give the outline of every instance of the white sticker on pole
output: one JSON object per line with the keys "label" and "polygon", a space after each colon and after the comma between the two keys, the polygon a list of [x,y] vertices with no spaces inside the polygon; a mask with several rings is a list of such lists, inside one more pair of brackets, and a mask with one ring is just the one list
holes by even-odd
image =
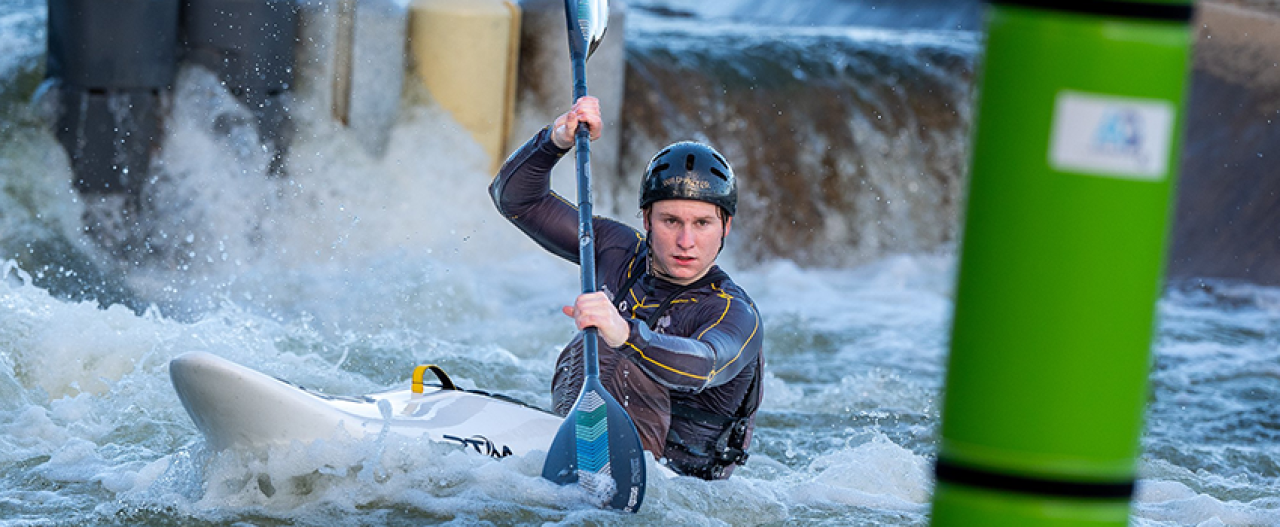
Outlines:
{"label": "white sticker on pole", "polygon": [[1166,176],[1173,133],[1175,110],[1170,101],[1129,98],[1069,91],[1059,92],[1056,100],[1049,148],[1049,164],[1055,170],[1118,178],[1152,181],[1161,181]]}

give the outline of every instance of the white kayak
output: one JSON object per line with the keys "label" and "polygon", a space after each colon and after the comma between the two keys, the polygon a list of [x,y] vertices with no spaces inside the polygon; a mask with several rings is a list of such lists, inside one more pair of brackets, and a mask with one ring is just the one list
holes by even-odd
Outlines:
{"label": "white kayak", "polygon": [[[443,372],[429,365],[416,368],[411,388],[353,397],[320,394],[208,353],[190,352],[169,361],[172,383],[191,418],[214,449],[242,446],[263,446],[334,438],[340,430],[354,438],[378,435],[383,431],[462,445],[483,454],[499,458],[548,449],[563,419],[544,410],[484,392],[457,389]],[[440,384],[428,384],[422,380],[427,371],[435,371]]]}

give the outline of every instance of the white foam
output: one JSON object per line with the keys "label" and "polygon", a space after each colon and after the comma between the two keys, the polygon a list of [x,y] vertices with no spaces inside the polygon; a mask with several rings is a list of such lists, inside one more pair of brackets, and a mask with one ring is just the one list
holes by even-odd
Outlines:
{"label": "white foam", "polygon": [[176,326],[162,322],[153,317],[139,317],[123,306],[114,306],[105,310],[99,310],[95,302],[60,302],[32,284],[30,275],[15,272],[16,264],[9,262],[0,267],[0,273],[21,278],[0,283],[0,302],[6,309],[0,310],[0,339],[11,344],[8,360],[21,367],[16,379],[25,386],[41,388],[51,399],[84,392],[102,393],[111,382],[134,370],[139,359],[150,351],[157,341],[177,330]]}
{"label": "white foam", "polygon": [[927,507],[931,492],[931,463],[922,456],[898,445],[878,434],[871,441],[817,457],[809,465],[810,478],[793,486],[788,493],[795,501],[816,506],[849,505],[921,513]]}
{"label": "white foam", "polygon": [[1227,500],[1194,491],[1182,484],[1171,482],[1144,482],[1139,488],[1134,507],[1134,515],[1142,520],[1137,525],[1162,525],[1168,522],[1180,525],[1215,526],[1280,525],[1280,501],[1273,498],[1261,498],[1254,500]]}

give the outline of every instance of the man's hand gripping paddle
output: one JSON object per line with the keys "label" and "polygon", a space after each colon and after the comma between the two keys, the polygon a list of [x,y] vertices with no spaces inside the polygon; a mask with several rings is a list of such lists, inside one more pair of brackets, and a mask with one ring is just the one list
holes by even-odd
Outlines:
{"label": "man's hand gripping paddle", "polygon": [[[599,378],[597,328],[586,328],[584,338],[584,380],[581,392],[550,446],[542,473],[544,478],[563,485],[576,482],[601,499],[606,507],[631,512],[637,511],[643,500],[646,484],[646,469],[641,442],[633,422],[619,403],[604,389]],[[565,0],[569,34],[569,44],[573,65],[575,101],[587,95],[586,76],[586,59],[598,46],[605,32],[608,15],[607,0]],[[582,289],[584,293],[597,291],[592,213],[590,169],[590,130],[580,124],[575,134],[580,247],[579,251]]]}

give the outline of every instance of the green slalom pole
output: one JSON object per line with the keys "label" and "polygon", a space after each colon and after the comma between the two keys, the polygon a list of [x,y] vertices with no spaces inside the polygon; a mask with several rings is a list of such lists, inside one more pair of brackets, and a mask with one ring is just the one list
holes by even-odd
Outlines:
{"label": "green slalom pole", "polygon": [[1191,1],[1018,1],[993,1],[988,7],[986,51],[982,61],[971,177],[963,236],[931,520],[934,526],[1127,526],[1138,460],[1156,302],[1160,294],[1168,224],[1175,185],[1191,42]]}

